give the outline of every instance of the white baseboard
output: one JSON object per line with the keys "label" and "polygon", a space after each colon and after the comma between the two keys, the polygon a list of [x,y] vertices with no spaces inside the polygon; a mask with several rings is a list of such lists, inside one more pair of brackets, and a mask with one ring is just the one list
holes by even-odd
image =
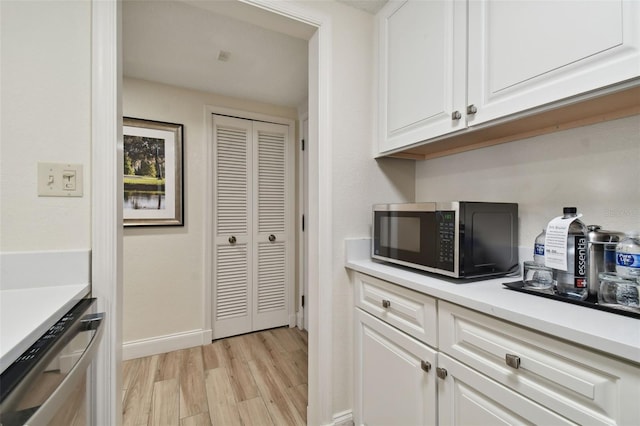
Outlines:
{"label": "white baseboard", "polygon": [[304,328],[304,317],[303,308],[300,308],[297,313],[296,316],[296,324],[299,329],[303,330]]}
{"label": "white baseboard", "polygon": [[332,426],[354,426],[353,411],[351,410],[347,410],[339,413],[334,413],[332,420]]}
{"label": "white baseboard", "polygon": [[123,353],[122,351],[123,360],[127,360],[179,350],[211,343],[212,330],[193,330],[185,332],[126,342],[123,343]]}

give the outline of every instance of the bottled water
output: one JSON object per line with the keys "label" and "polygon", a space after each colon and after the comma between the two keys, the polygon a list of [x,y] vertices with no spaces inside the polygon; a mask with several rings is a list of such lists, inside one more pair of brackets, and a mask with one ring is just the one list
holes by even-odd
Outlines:
{"label": "bottled water", "polygon": [[535,241],[534,250],[534,254],[533,258],[535,263],[539,265],[545,265],[544,252],[545,254],[545,245],[546,229],[543,229],[541,233],[536,237]]}
{"label": "bottled water", "polygon": [[563,218],[570,218],[575,217],[568,229],[566,253],[567,259],[567,271],[557,270],[557,292],[562,296],[582,300],[586,299],[588,295],[588,288],[586,280],[587,266],[587,229],[583,222],[577,219],[577,209],[574,207],[565,207],[563,210]]}
{"label": "bottled water", "polygon": [[627,237],[621,240],[616,246],[616,274],[624,278],[634,279],[634,280],[640,277],[640,234],[637,232],[627,233]]}

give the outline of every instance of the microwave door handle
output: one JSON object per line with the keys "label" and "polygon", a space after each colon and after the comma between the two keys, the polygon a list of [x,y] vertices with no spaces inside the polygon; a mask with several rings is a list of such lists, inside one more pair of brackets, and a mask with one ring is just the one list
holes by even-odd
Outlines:
{"label": "microwave door handle", "polygon": [[79,383],[90,364],[94,360],[104,329],[104,313],[93,314],[85,315],[81,321],[81,325],[78,329],[78,333],[95,330],[90,342],[80,358],[56,389],[42,405],[38,407],[36,411],[27,422],[25,426],[34,426],[47,425],[62,405],[69,397]]}

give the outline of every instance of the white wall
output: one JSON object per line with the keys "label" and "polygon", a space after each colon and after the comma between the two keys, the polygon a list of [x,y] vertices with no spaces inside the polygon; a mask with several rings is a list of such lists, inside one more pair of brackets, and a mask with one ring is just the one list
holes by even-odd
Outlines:
{"label": "white wall", "polygon": [[373,120],[375,87],[373,82],[374,64],[373,56],[374,48],[373,16],[335,2],[309,2],[299,1],[301,5],[318,10],[331,18],[333,51],[331,77],[332,119],[332,169],[333,245],[332,282],[319,284],[323,286],[331,285],[333,297],[333,351],[332,355],[333,393],[333,414],[353,409],[353,290],[348,273],[344,267],[344,238],[370,236],[371,206],[377,202],[405,202],[413,200],[415,184],[415,164],[411,161],[392,159],[373,160],[374,125]]}
{"label": "white wall", "polygon": [[[0,138],[0,251],[32,251],[74,249],[89,249],[91,245],[91,196],[90,189],[91,163],[90,71],[91,61],[91,1],[4,1],[0,2],[1,77]],[[80,163],[84,169],[84,196],[80,198],[37,197],[37,162]]]}
{"label": "white wall", "polygon": [[124,284],[123,339],[125,343],[183,333],[210,328],[209,318],[203,325],[203,296],[205,283],[203,274],[206,260],[204,256],[205,236],[205,209],[207,168],[205,105],[217,106],[295,119],[297,115],[296,110],[210,94],[125,77],[123,87],[123,116],[184,124],[184,199],[185,227],[150,227],[124,228]]}
{"label": "white wall", "polygon": [[519,244],[532,249],[535,237],[551,218],[561,215],[563,206],[576,206],[586,224],[599,224],[605,229],[627,231],[640,228],[640,115],[569,130],[446,157],[418,162],[416,168],[416,200],[452,200],[509,201],[519,203],[520,229]]}

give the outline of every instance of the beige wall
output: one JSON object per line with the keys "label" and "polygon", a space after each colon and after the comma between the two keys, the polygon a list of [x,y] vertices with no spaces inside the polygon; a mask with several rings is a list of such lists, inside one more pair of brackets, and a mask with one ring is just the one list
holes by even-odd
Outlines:
{"label": "beige wall", "polygon": [[640,228],[640,115],[560,132],[437,159],[417,163],[416,176],[416,200],[452,200],[509,201],[519,203],[520,229],[520,246],[532,247],[535,237],[551,218],[561,215],[563,206],[576,206],[586,224],[599,224],[605,229],[627,231]]}
{"label": "beige wall", "polygon": [[125,77],[123,88],[123,116],[184,124],[184,185],[185,227],[152,227],[124,228],[124,278],[123,341],[127,342],[210,328],[209,318],[203,325],[203,295],[205,288],[204,275],[205,211],[207,169],[205,106],[209,105],[272,115],[292,119],[296,118],[296,110],[199,92]]}
{"label": "beige wall", "polygon": [[[91,245],[91,163],[90,69],[91,65],[91,1],[2,1],[0,3],[1,76],[0,137],[0,251],[25,251],[89,249]],[[80,198],[38,197],[37,192],[37,162],[79,163],[84,167],[84,196]]]}

